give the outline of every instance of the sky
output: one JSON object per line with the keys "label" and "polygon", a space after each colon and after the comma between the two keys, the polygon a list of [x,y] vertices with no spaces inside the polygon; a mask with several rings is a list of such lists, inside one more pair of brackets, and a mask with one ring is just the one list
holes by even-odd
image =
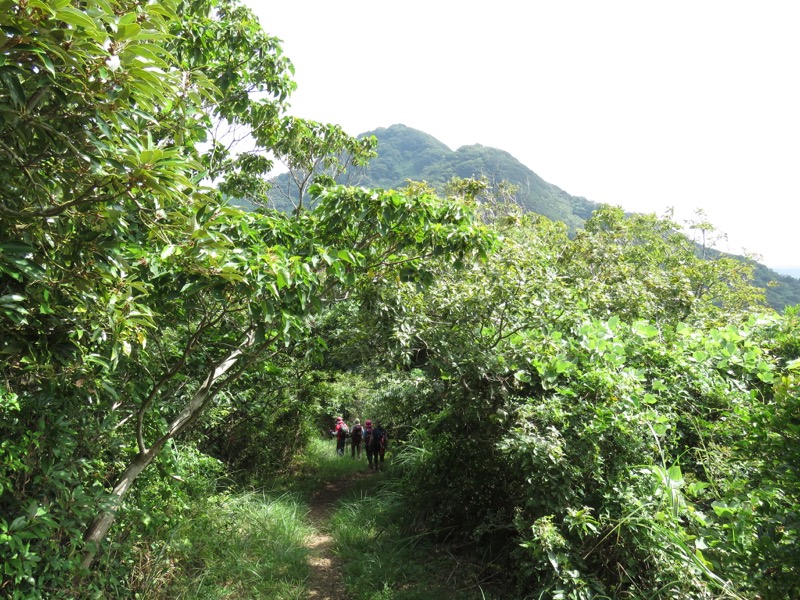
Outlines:
{"label": "sky", "polygon": [[281,39],[284,52],[294,62],[297,89],[290,99],[292,115],[339,125],[352,136],[398,123],[426,132],[451,148],[477,144],[505,150],[545,180],[572,194],[632,211],[662,214],[673,208],[678,223],[697,218],[697,210],[725,236],[715,247],[734,254],[750,253],[778,272],[800,276],[800,4],[797,0],[750,2],[735,0],[607,1],[585,0],[402,1],[331,0],[245,0],[267,32]]}

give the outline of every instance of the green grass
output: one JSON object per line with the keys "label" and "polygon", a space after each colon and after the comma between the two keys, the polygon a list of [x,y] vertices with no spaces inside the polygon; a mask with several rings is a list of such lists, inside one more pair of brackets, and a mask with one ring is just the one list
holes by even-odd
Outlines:
{"label": "green grass", "polygon": [[298,456],[290,473],[283,475],[272,480],[266,484],[272,489],[299,494],[303,497],[308,499],[327,482],[347,477],[358,471],[367,470],[367,463],[365,458],[353,460],[349,454],[349,445],[345,456],[336,455],[335,439],[314,439],[309,445],[305,452]]}
{"label": "green grass", "polygon": [[158,589],[144,590],[140,597],[149,599],[208,600],[246,599],[297,600],[308,598],[309,591],[305,583],[310,571],[304,540],[314,531],[308,520],[310,498],[329,482],[344,478],[352,479],[347,491],[338,502],[326,527],[335,539],[334,551],[339,554],[347,591],[354,600],[423,600],[487,599],[492,597],[477,584],[477,570],[469,562],[454,556],[447,547],[434,545],[423,536],[409,536],[400,531],[393,516],[402,510],[402,494],[392,476],[391,466],[384,472],[354,478],[355,472],[368,470],[366,461],[337,456],[333,440],[316,440],[297,461],[292,475],[284,475],[265,484],[266,492],[231,492],[199,500],[192,510],[194,517],[186,520],[173,534],[171,543],[172,583],[160,581]]}
{"label": "green grass", "polygon": [[304,583],[309,571],[304,540],[312,531],[305,519],[305,508],[298,498],[289,494],[273,497],[266,494],[249,492],[208,498],[198,507],[196,517],[187,521],[175,532],[174,543],[178,550],[176,561],[181,577],[168,588],[160,590],[163,598],[208,600],[240,598],[269,598],[277,600],[303,599],[307,596]]}
{"label": "green grass", "polygon": [[263,598],[278,600],[306,599],[309,593],[304,583],[309,574],[308,553],[303,541],[314,531],[308,520],[308,502],[313,494],[329,481],[345,477],[367,466],[365,461],[354,461],[349,456],[339,457],[336,453],[334,440],[314,440],[304,454],[299,456],[291,473],[263,483],[264,491],[235,491],[196,500],[191,512],[193,516],[185,520],[171,536],[170,577],[162,577],[140,593],[141,597],[161,599],[209,600]]}
{"label": "green grass", "polygon": [[341,558],[347,590],[355,600],[379,599],[384,600],[453,600],[488,599],[492,596],[477,582],[478,572],[474,565],[450,552],[449,548],[431,543],[425,535],[406,535],[399,529],[394,515],[403,510],[402,497],[389,472],[362,479],[353,489],[348,497],[341,500],[331,519],[330,529],[335,532],[335,550]]}

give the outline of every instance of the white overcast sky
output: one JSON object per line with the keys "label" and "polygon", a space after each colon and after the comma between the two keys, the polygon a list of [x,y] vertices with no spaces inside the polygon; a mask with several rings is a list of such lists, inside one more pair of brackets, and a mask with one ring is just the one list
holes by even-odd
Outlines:
{"label": "white overcast sky", "polygon": [[574,195],[622,206],[626,210],[662,214],[672,206],[679,222],[693,217],[696,209],[704,209],[707,219],[728,236],[717,248],[734,253],[752,252],[774,270],[800,274],[800,1],[674,0],[670,2],[599,0],[390,1],[360,0],[246,0],[267,32],[282,39],[284,51],[295,65],[298,88],[291,100],[293,115],[341,125],[351,135],[398,123],[424,131],[454,149],[472,143],[506,150],[547,181]]}

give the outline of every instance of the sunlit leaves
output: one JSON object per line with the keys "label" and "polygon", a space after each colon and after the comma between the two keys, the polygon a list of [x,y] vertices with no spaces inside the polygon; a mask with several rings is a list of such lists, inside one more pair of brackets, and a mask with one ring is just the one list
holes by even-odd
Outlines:
{"label": "sunlit leaves", "polygon": [[[425,445],[428,465],[435,464],[459,492],[457,502],[431,491],[425,510],[460,531],[450,514],[481,525],[464,533],[470,539],[502,521],[498,514],[509,515],[506,534],[532,553],[515,555],[519,576],[533,589],[563,590],[578,598],[587,585],[608,594],[621,593],[632,580],[639,589],[668,588],[688,596],[726,588],[732,560],[721,566],[728,548],[720,539],[729,523],[718,520],[710,504],[742,485],[741,475],[755,466],[748,459],[731,467],[729,446],[750,430],[738,420],[770,397],[781,368],[762,340],[775,322],[768,317],[750,317],[749,309],[759,306],[738,269],[718,262],[712,269],[702,266],[691,245],[669,222],[650,217],[625,217],[618,211],[604,209],[574,241],[558,235],[546,220],[520,219],[513,228],[503,225],[500,246],[483,264],[457,274],[441,269],[433,287],[423,295],[403,287],[385,291],[373,307],[381,311],[381,325],[407,346],[409,359],[439,386],[435,396],[420,399],[417,444],[431,436],[438,441]],[[478,478],[507,482],[503,496],[487,490],[483,502],[464,491]],[[624,582],[611,575],[605,555],[626,556]],[[581,506],[596,514],[597,529],[576,525]],[[540,535],[559,540],[558,552],[542,552]],[[488,428],[496,435],[494,445],[472,432]],[[470,454],[492,455],[490,470]],[[479,543],[492,544],[492,535],[486,532]]]}

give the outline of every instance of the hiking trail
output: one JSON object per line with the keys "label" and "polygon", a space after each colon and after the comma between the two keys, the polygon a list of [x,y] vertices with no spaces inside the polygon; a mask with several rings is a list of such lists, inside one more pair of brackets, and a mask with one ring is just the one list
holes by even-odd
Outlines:
{"label": "hiking trail", "polygon": [[347,600],[348,596],[345,592],[339,557],[332,550],[334,541],[329,529],[329,521],[335,505],[353,486],[357,481],[371,475],[371,471],[356,471],[336,481],[328,481],[320,489],[315,492],[310,502],[309,519],[316,532],[306,540],[306,547],[310,550],[309,561],[311,572],[307,582],[308,598],[316,600]]}

